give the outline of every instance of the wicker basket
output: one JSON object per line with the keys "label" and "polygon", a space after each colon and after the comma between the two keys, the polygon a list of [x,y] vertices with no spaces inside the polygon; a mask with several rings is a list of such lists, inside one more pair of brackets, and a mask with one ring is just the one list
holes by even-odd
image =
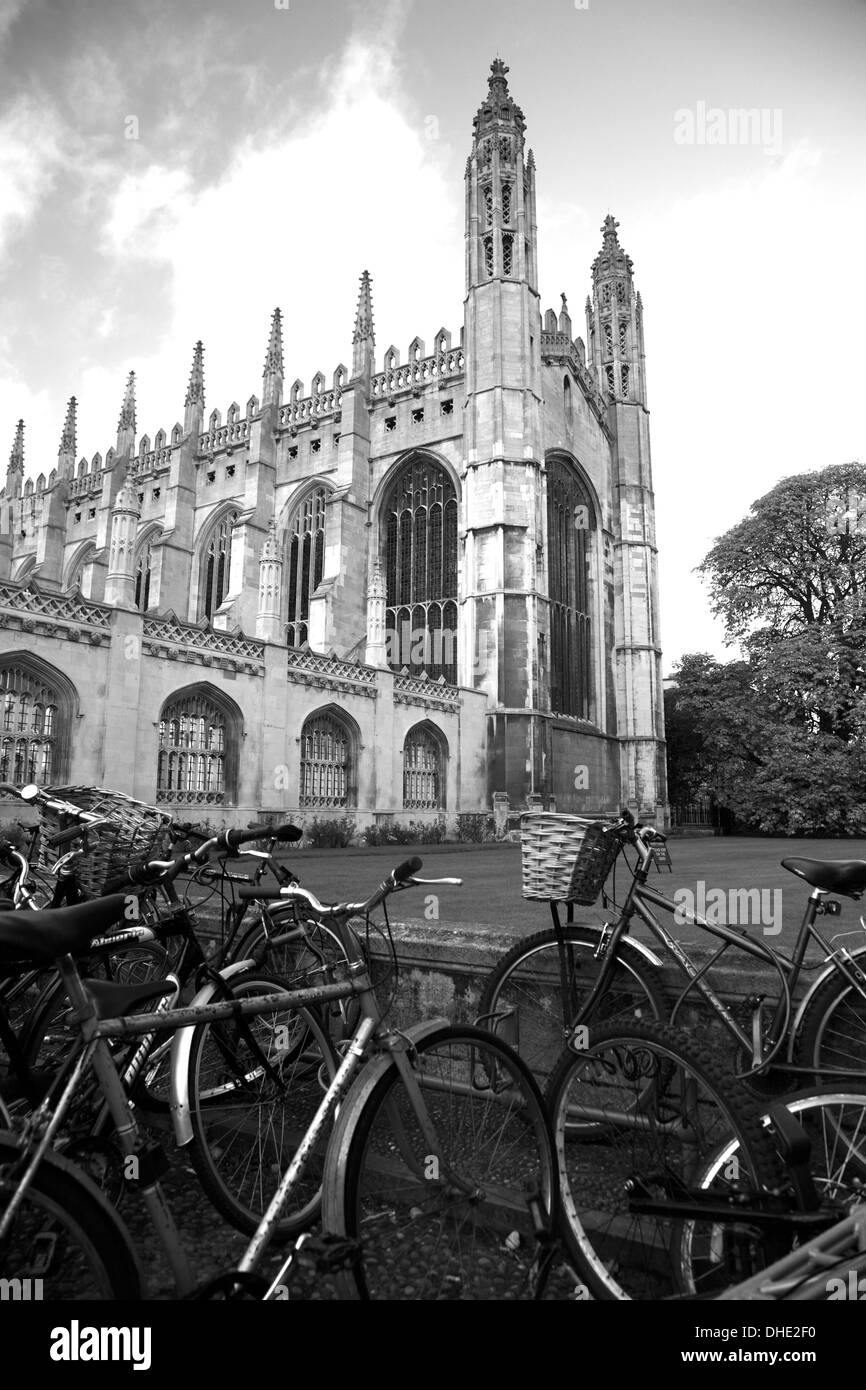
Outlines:
{"label": "wicker basket", "polygon": [[618,838],[607,833],[608,824],[572,815],[534,812],[520,818],[524,898],[561,901],[589,905],[596,901],[621,846]]}
{"label": "wicker basket", "polygon": [[[75,860],[75,871],[84,892],[95,897],[102,893],[105,883],[135,860],[141,860],[152,854],[164,829],[171,823],[171,816],[150,806],[119,793],[93,787],[65,786],[46,788],[47,795],[70,802],[83,811],[108,817],[113,823],[112,827],[99,828],[88,835],[88,852]],[[66,816],[40,805],[41,827],[38,864],[49,870],[61,856],[77,846],[74,841],[53,848],[46,843],[47,838],[76,824],[74,818]]]}

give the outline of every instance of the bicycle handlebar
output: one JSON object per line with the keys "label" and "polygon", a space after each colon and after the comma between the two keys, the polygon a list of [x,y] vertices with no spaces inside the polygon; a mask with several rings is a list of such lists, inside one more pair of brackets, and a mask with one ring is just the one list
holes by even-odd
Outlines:
{"label": "bicycle handlebar", "polygon": [[413,857],[397,866],[365,902],[351,903],[324,904],[309,890],[296,883],[280,888],[271,887],[243,886],[237,891],[239,900],[276,900],[291,901],[304,900],[317,918],[347,915],[366,915],[382,902],[391,892],[415,883],[424,884],[461,885],[462,879],[447,878],[423,880],[415,879],[416,871],[424,866],[421,858]]}

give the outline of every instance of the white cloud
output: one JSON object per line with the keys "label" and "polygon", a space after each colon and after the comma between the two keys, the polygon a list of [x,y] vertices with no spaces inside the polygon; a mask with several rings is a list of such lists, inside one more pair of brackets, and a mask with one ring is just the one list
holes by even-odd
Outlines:
{"label": "white cloud", "polygon": [[22,228],[35,214],[42,200],[51,190],[62,156],[59,128],[50,107],[43,106],[30,96],[23,96],[15,101],[0,119],[0,253],[11,235]]}
{"label": "white cloud", "polygon": [[[379,353],[392,338],[407,344],[416,332],[430,340],[443,317],[455,331],[459,328],[462,258],[461,190],[451,167],[444,173],[445,150],[425,137],[423,117],[410,113],[403,100],[390,48],[356,39],[348,44],[340,62],[321,75],[328,102],[292,130],[250,134],[236,151],[223,181],[197,192],[183,169],[157,164],[124,179],[113,198],[103,228],[102,249],[112,257],[162,262],[170,268],[170,300],[166,302],[161,343],[142,341],[135,366],[139,388],[139,427],[152,435],[161,425],[168,429],[181,409],[193,344],[200,336],[205,342],[208,410],[257,394],[271,311],[277,303],[283,308],[287,382],[299,374],[308,386],[316,369],[329,374],[349,356],[358,277],[366,266],[374,276],[374,305]],[[100,397],[100,418],[111,423],[119,407],[122,373],[89,372],[79,394]],[[424,265],[448,266],[453,265],[454,300],[447,307],[425,279]]]}

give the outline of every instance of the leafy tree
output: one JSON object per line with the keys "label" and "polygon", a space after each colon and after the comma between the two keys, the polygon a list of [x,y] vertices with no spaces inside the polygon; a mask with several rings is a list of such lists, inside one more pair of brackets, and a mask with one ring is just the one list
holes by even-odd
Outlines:
{"label": "leafy tree", "polygon": [[710,582],[712,609],[724,622],[728,640],[747,639],[758,632],[781,635],[858,616],[866,596],[866,465],[851,463],[785,478],[750,507],[751,514],[717,541],[698,570]]}
{"label": "leafy tree", "polygon": [[[679,729],[697,731],[700,747],[690,760],[688,776],[679,781],[692,791],[711,788],[719,805],[731,810],[742,827],[773,834],[866,834],[866,742],[861,735],[853,741],[819,728],[800,692],[810,672],[803,650],[780,643],[769,649],[769,658],[721,663],[704,654],[686,656],[675,671],[677,723],[668,734],[675,768],[689,757],[690,744],[679,747]],[[862,726],[865,713],[862,702],[858,708]]]}
{"label": "leafy tree", "polygon": [[784,479],[750,507],[750,515],[717,541],[698,571],[709,581],[713,610],[723,619],[728,642],[739,641],[745,659],[720,664],[704,653],[686,656],[676,672],[676,689],[667,698],[674,719],[669,730],[669,751],[676,788],[707,788],[747,826],[776,833],[865,833],[866,821],[866,466],[851,463]]}

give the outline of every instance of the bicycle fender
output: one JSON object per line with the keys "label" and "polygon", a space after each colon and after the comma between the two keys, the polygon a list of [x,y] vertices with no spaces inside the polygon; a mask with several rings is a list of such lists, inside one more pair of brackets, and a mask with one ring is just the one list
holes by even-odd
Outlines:
{"label": "bicycle fender", "polygon": [[[339,1229],[338,1206],[335,1196],[338,1186],[338,1178],[345,1164],[357,1122],[374,1089],[389,1068],[395,1066],[393,1058],[388,1052],[381,1052],[364,1066],[340,1106],[325,1158],[323,1182],[322,1226],[325,1233],[346,1234]],[[413,1025],[402,1031],[415,1044],[443,1029],[451,1026],[447,1019],[439,1018]]]}
{"label": "bicycle fender", "polygon": [[[835,972],[836,966],[832,963],[825,966],[812,983],[797,1008],[790,1028],[787,1060],[792,1061],[794,1044],[806,1009],[818,989]],[[866,973],[866,947],[849,952],[859,968]]]}
{"label": "bicycle fender", "polygon": [[[172,1040],[170,1070],[171,1117],[177,1146],[184,1147],[192,1141],[193,1133],[190,1115],[189,1092],[189,1066],[192,1042],[195,1025],[189,1025],[174,1032]],[[212,980],[204,985],[191,1000],[190,1007],[200,1007],[212,1002],[217,986]],[[240,961],[218,972],[223,980],[229,980],[249,969],[251,961]]]}
{"label": "bicycle fender", "polygon": [[664,963],[660,957],[644,943],[630,936],[625,936],[620,940],[619,950],[626,953],[630,950],[634,950],[650,964],[656,967],[662,967]]}

